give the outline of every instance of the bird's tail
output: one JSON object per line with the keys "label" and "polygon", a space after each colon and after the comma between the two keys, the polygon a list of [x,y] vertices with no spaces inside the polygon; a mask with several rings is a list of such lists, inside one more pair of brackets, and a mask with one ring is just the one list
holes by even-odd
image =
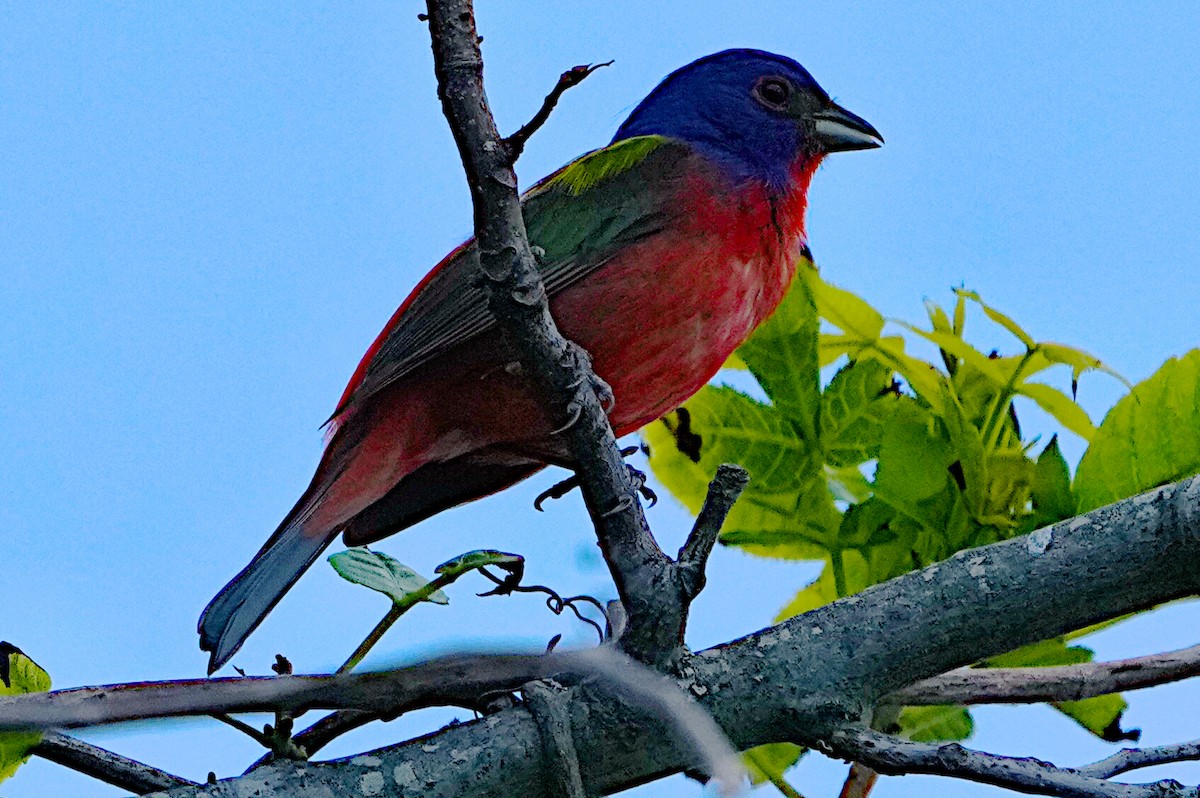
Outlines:
{"label": "bird's tail", "polygon": [[330,543],[335,535],[328,534],[313,536],[305,534],[301,518],[295,518],[293,512],[248,565],[213,598],[199,618],[200,649],[211,652],[208,673],[213,673],[228,661],[279,600]]}

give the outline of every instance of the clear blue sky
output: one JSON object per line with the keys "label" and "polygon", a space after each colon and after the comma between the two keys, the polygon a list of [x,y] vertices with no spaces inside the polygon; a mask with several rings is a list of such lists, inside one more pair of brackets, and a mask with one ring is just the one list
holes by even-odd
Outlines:
{"label": "clear blue sky", "polygon": [[[320,452],[320,426],[364,349],[419,276],[470,231],[469,198],[435,94],[426,32],[412,3],[5,3],[0,46],[0,522],[2,532],[0,636],[25,648],[62,686],[202,675],[193,624],[202,606],[250,557],[306,484]],[[727,46],[756,46],[797,57],[840,102],[873,122],[888,140],[883,150],[834,156],[813,183],[809,231],[826,277],[860,292],[890,315],[919,319],[923,296],[944,299],[963,282],[1046,338],[1085,346],[1135,381],[1200,342],[1196,264],[1200,262],[1200,54],[1200,5],[1120,3],[575,2],[481,3],[491,101],[506,130],[525,120],[562,69],[581,62],[617,60],[570,94],[521,160],[526,183],[608,139],[623,116],[670,69]],[[576,496],[534,514],[529,503],[557,474],[432,519],[381,548],[424,571],[464,549],[493,547],[527,554],[530,578],[572,593],[610,591]],[[386,608],[382,598],[345,584],[321,564],[288,597],[234,661],[259,672],[282,650],[305,672],[335,667]],[[386,640],[392,658],[412,658],[458,646],[540,646],[556,632],[586,643],[579,625],[550,616],[536,599],[476,599],[472,581],[451,588],[451,607],[424,607]],[[693,616],[692,645],[714,644],[762,626],[814,571],[720,550]],[[256,756],[253,743],[215,723],[195,721],[89,733],[88,738],[192,778],[234,775]],[[1071,766],[1110,750],[1045,708],[981,710],[975,744],[1004,753],[1036,754]],[[1199,737],[1194,686],[1133,695],[1129,718],[1151,744]],[[1105,658],[1195,643],[1196,609],[1173,608],[1095,638]],[[118,791],[36,759],[1,791],[6,798],[118,795]],[[431,728],[454,713],[427,713],[350,736],[326,753],[346,754]],[[926,794],[997,795],[997,790],[913,777],[882,783],[879,797]],[[845,767],[814,756],[791,775],[806,795],[833,795]],[[664,544],[677,546],[689,521],[668,499],[649,515]],[[1098,419],[1122,391],[1115,382],[1095,376],[1082,383],[1081,400]],[[696,796],[700,789],[679,777],[630,795]],[[1175,770],[1182,780],[1200,781],[1200,766]]]}

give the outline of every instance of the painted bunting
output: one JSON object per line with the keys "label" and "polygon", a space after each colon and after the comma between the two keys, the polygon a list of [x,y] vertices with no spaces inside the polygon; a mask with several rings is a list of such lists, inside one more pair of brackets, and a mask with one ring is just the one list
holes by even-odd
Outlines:
{"label": "painted bunting", "polygon": [[[591,353],[594,369],[616,396],[609,416],[617,436],[633,432],[683,403],[704,385],[784,296],[800,259],[808,257],[804,225],[807,188],[826,153],[880,147],[883,138],[868,122],[838,106],[802,66],[787,57],[739,48],[702,58],[669,75],[637,106],[607,147],[587,153],[533,186],[521,200],[531,243],[544,251],[538,265],[561,333]],[[473,240],[447,255],[412,291],[362,358],[331,418],[327,446],[311,484],[253,560],[212,600],[199,619],[200,647],[211,653],[209,672],[225,663],[295,581],[340,532],[347,545],[368,544],[450,507],[494,493],[550,465],[571,466],[564,443],[488,312]]]}

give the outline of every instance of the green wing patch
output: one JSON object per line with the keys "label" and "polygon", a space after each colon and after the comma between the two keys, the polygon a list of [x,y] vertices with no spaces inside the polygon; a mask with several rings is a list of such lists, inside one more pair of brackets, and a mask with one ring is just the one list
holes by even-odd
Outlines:
{"label": "green wing patch", "polygon": [[643,161],[648,155],[668,141],[665,137],[652,135],[634,137],[617,142],[607,147],[593,151],[573,161],[545,180],[541,185],[546,188],[560,188],[574,196],[578,196],[603,181],[626,171]]}

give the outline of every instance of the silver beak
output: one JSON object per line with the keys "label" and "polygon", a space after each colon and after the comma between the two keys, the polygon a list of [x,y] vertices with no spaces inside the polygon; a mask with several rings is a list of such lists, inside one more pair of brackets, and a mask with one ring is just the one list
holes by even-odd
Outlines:
{"label": "silver beak", "polygon": [[864,119],[835,104],[809,115],[813,121],[817,140],[825,152],[833,152],[877,148],[883,144],[883,138],[877,130]]}

